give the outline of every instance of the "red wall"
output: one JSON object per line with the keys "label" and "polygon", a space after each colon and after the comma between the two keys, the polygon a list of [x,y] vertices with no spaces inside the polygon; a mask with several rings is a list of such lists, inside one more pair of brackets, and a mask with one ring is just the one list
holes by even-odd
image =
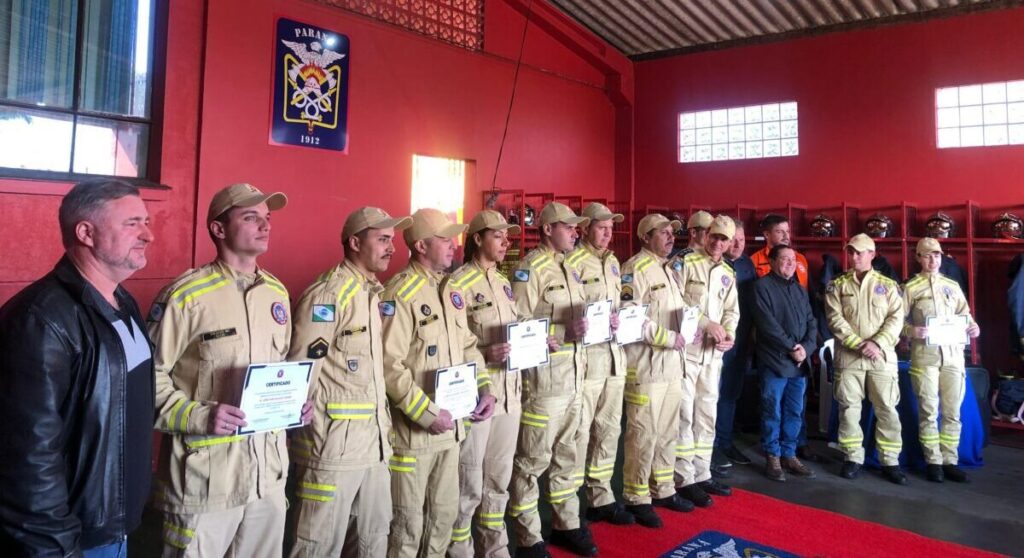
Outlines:
{"label": "red wall", "polygon": [[[937,150],[935,146],[934,94],[937,87],[1024,79],[1024,7],[938,20],[825,35],[818,37],[641,62],[635,65],[636,182],[634,204],[641,209],[647,204],[683,208],[691,204],[722,208],[745,204],[765,210],[783,207],[788,203],[820,207],[849,202],[866,210],[908,202],[920,205],[922,217],[932,208],[973,200],[986,209],[983,218],[991,223],[994,207],[1011,208],[1023,217],[1024,145]],[[719,108],[788,100],[799,102],[800,153],[798,157],[685,164],[677,163],[677,114],[683,111]],[[1006,266],[1015,249],[976,252],[975,311],[983,328],[980,350],[983,364],[993,371],[1019,369],[1021,365],[1009,354],[1005,292],[1007,287]],[[816,266],[821,247],[803,246]],[[890,246],[881,249],[894,264],[900,254]],[[965,252],[953,249],[956,259],[965,265]],[[975,234],[989,236],[987,225]],[[963,224],[964,210],[954,215]]]}
{"label": "red wall", "polygon": [[[246,180],[266,190],[282,190],[290,196],[290,205],[275,215],[272,248],[261,263],[282,278],[296,297],[315,276],[340,258],[339,235],[344,216],[361,205],[378,205],[395,214],[408,214],[413,153],[473,160],[465,199],[468,216],[481,207],[481,192],[489,189],[505,119],[528,1],[494,0],[486,2],[485,52],[472,52],[307,0],[173,0],[169,4],[165,94],[158,180],[171,190],[145,192],[157,239],[151,248],[149,266],[126,283],[145,308],[161,287],[187,268],[209,260],[214,252],[205,230],[206,209],[213,192],[228,184]],[[534,2],[522,68],[498,182],[499,187],[624,199],[631,195],[631,138],[622,131],[631,120],[632,62],[541,2]],[[348,34],[352,46],[349,109],[349,153],[268,145],[275,20],[279,15]],[[59,201],[71,184],[0,178],[0,303],[48,271],[61,253],[56,217]],[[393,271],[406,259],[402,243]]]}
{"label": "red wall", "polygon": [[[935,205],[962,202],[969,198],[984,204],[1007,205],[1020,202],[1019,188],[1024,180],[1024,146],[937,150],[935,146],[934,91],[941,86],[1024,79],[1024,9],[1014,9],[739,48],[636,63],[636,205],[654,204],[680,207],[693,203],[722,207],[743,203],[774,207],[790,202],[821,206],[848,201],[868,206],[907,202]],[[677,113],[688,110],[728,107],[795,99],[799,104],[799,157],[685,164],[677,163]]]}

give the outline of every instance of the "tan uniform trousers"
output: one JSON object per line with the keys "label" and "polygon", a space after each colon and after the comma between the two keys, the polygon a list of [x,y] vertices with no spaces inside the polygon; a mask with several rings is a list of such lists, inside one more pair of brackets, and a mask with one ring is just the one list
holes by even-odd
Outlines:
{"label": "tan uniform trousers", "polygon": [[523,403],[523,411],[510,491],[512,504],[510,512],[514,518],[518,546],[530,546],[543,541],[541,531],[541,519],[538,512],[540,494],[538,478],[547,471],[548,475],[548,501],[552,506],[552,527],[561,531],[580,527],[578,491],[583,482],[583,474],[576,469],[576,435],[582,414],[582,397],[578,394],[530,397]]}
{"label": "tan uniform trousers", "polygon": [[293,516],[295,527],[295,543],[290,553],[291,558],[355,556],[362,558],[382,557],[386,554],[389,525],[392,517],[390,478],[387,464],[382,463],[363,469],[344,471],[329,471],[299,468],[296,495],[298,500],[297,511]]}
{"label": "tan uniform trousers", "polygon": [[872,404],[876,418],[875,439],[882,466],[896,466],[902,447],[901,426],[896,407],[900,398],[897,375],[892,370],[867,370],[847,369],[837,371],[837,377],[834,384],[834,395],[839,407],[839,421],[838,442],[847,460],[860,464],[864,462],[864,439],[861,425],[862,401],[867,397]]}
{"label": "tan uniform trousers", "polygon": [[679,435],[676,447],[675,482],[677,487],[683,487],[711,479],[710,464],[714,443],[722,359],[715,356],[708,364],[698,364],[688,360],[684,365],[685,373],[681,381],[682,393],[679,416]]}
{"label": "tan uniform trousers", "polygon": [[625,456],[623,479],[625,502],[629,505],[651,504],[651,498],[664,498],[672,496],[675,492],[673,477],[675,462],[675,451],[680,423],[679,410],[683,398],[682,383],[674,380],[670,382],[642,384],[629,384],[625,390],[626,412]]}
{"label": "tan uniform trousers", "polygon": [[585,489],[589,506],[594,507],[607,505],[616,502],[610,483],[614,470],[620,434],[625,384],[625,376],[610,376],[605,378],[585,380],[584,385],[582,407],[582,419],[577,434],[577,456],[579,463],[576,475],[581,472],[580,468],[585,467]]}
{"label": "tan uniform trousers", "polygon": [[443,557],[449,544],[459,505],[458,471],[459,447],[455,446],[444,450],[412,456],[393,455],[390,463],[393,504],[393,516],[388,543],[388,558],[408,557]]}
{"label": "tan uniform trousers", "polygon": [[[509,540],[505,527],[505,512],[509,498],[509,491],[521,413],[517,410],[508,414],[496,415],[486,421],[472,424],[467,438],[460,449],[459,476],[460,497],[459,512],[452,534],[452,543],[447,555],[454,558],[470,558],[474,556],[495,557],[508,557]],[[470,533],[474,515],[477,519],[475,533]]]}
{"label": "tan uniform trousers", "polygon": [[283,535],[285,524],[287,501],[283,492],[252,501],[245,505],[222,510],[193,514],[164,513],[162,557],[167,558],[222,558],[226,556],[254,558],[280,558],[283,553]]}
{"label": "tan uniform trousers", "polygon": [[[912,364],[910,371],[912,384],[919,403],[919,436],[925,459],[928,464],[941,464],[956,465],[958,461],[958,449],[961,429],[960,412],[966,389],[964,367],[955,365],[916,367]],[[941,410],[941,428],[938,426]]]}

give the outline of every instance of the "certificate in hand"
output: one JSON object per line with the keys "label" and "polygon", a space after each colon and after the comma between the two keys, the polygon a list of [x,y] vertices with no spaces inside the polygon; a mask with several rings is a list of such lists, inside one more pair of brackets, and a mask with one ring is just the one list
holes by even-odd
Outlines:
{"label": "certificate in hand", "polygon": [[606,342],[610,341],[612,337],[610,319],[612,308],[612,301],[609,299],[588,304],[586,308],[585,316],[587,320],[587,330],[583,339],[583,345],[587,346]]}
{"label": "certificate in hand", "polygon": [[616,340],[621,345],[633,343],[642,340],[643,336],[643,326],[645,322],[648,305],[641,305],[622,308],[618,311],[619,321],[619,326],[616,332]]}
{"label": "certificate in hand", "polygon": [[699,327],[700,308],[695,306],[693,307],[687,307],[682,310],[680,332],[686,344],[689,345],[693,343]]}
{"label": "certificate in hand", "polygon": [[507,371],[515,371],[540,366],[549,362],[549,349],[547,343],[549,319],[541,319],[511,323],[506,326],[507,340],[510,345],[510,351],[507,361]]}
{"label": "certificate in hand", "polygon": [[939,316],[929,317],[926,319],[927,335],[926,342],[928,346],[942,346],[965,345],[969,343],[969,340],[967,332],[968,324],[967,316],[961,315],[953,315],[951,316]]}
{"label": "certificate in hand", "polygon": [[241,410],[245,413],[246,426],[238,428],[238,434],[250,434],[266,431],[292,428],[302,425],[301,412],[307,396],[313,361],[304,361],[261,364],[251,364],[247,370],[240,405]]}
{"label": "certificate in hand", "polygon": [[458,420],[469,416],[476,407],[478,399],[478,391],[476,377],[476,362],[471,362],[437,370],[435,378],[435,403],[442,409],[448,410],[454,420]]}

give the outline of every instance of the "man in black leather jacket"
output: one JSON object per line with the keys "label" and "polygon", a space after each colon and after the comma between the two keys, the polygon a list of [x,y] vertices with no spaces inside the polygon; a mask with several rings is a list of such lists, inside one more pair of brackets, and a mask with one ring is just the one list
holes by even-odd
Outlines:
{"label": "man in black leather jacket", "polygon": [[145,250],[152,238],[146,208],[135,187],[120,181],[102,179],[77,184],[62,201],[59,218],[65,254],[50,273],[18,293],[0,309],[0,471],[0,556],[125,556],[127,534],[139,524],[148,492],[153,420],[153,379],[151,346],[136,303],[120,283],[146,264]]}

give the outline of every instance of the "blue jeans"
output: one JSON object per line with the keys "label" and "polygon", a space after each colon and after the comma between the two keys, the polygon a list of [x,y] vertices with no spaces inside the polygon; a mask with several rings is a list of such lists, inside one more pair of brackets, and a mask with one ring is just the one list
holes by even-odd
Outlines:
{"label": "blue jeans", "polygon": [[762,410],[762,444],[765,454],[771,456],[794,457],[799,435],[803,421],[804,395],[806,387],[806,377],[786,378],[779,377],[770,372],[765,372],[761,374],[762,382],[761,404]]}
{"label": "blue jeans", "polygon": [[127,540],[122,541],[103,546],[90,549],[83,550],[84,558],[127,558]]}
{"label": "blue jeans", "polygon": [[736,404],[742,392],[743,380],[749,367],[749,358],[737,356],[747,351],[737,345],[723,356],[723,365],[720,379],[719,400],[718,398],[714,448],[727,448],[733,445],[733,434]]}

